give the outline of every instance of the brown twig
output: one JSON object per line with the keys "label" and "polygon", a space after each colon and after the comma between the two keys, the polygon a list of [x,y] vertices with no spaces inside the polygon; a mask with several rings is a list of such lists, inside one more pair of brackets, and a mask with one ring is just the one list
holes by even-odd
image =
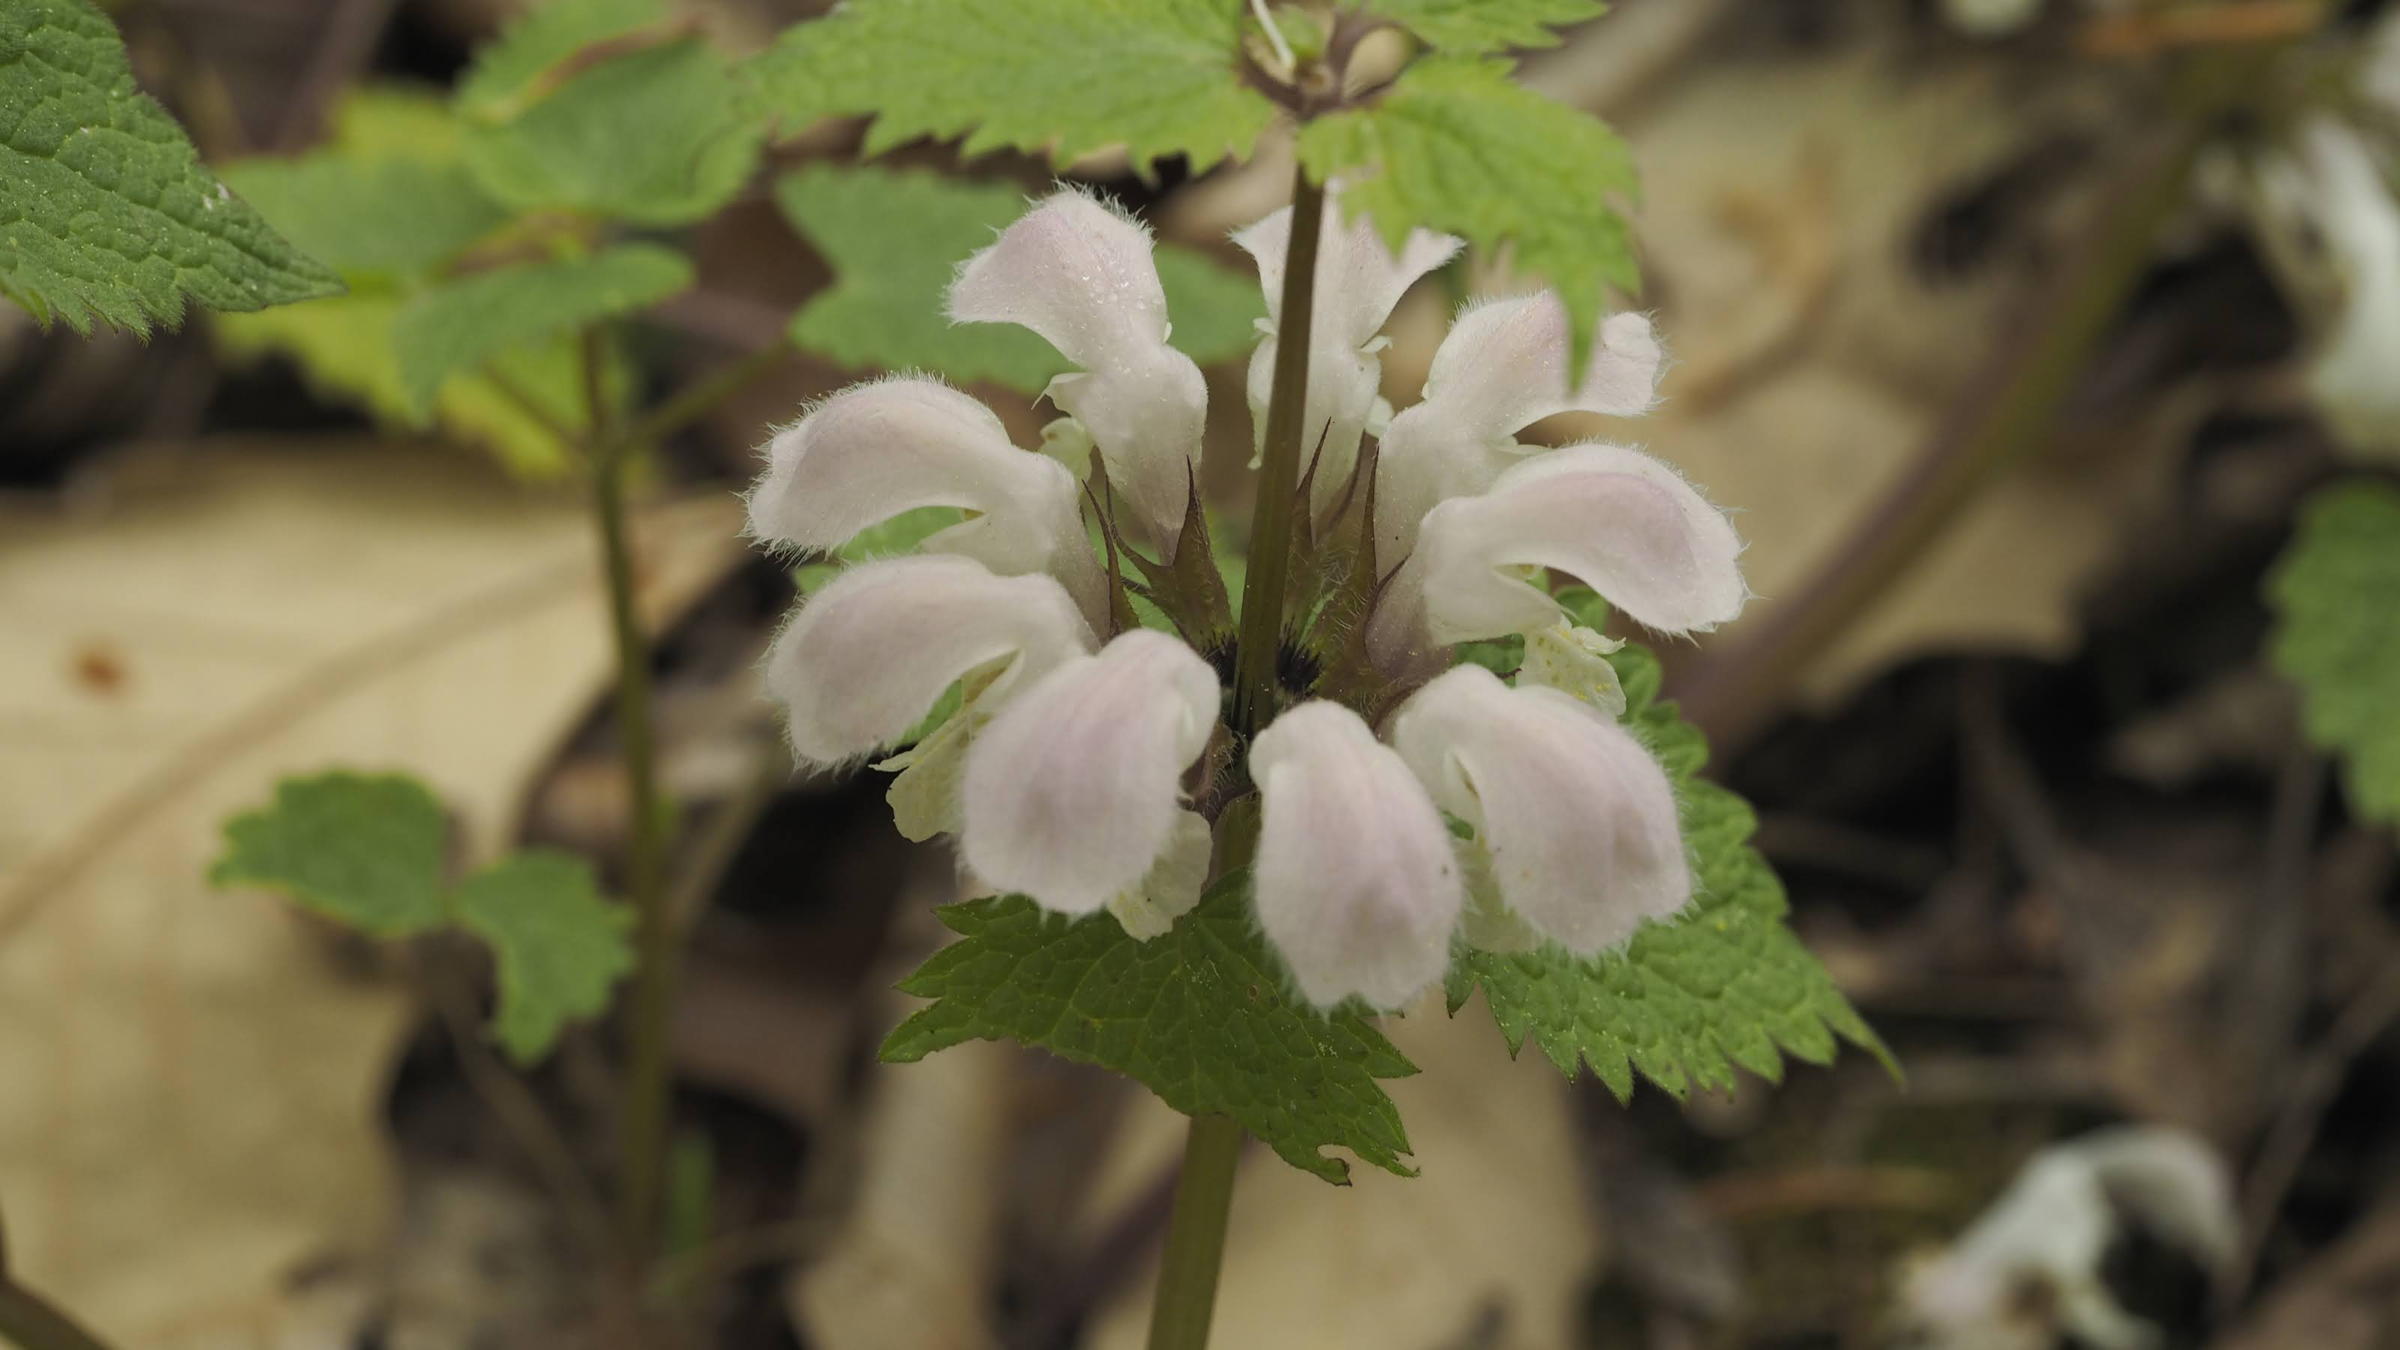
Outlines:
{"label": "brown twig", "polygon": [[2147,57],[2174,48],[2255,43],[2304,36],[2323,24],[2325,7],[2321,0],[2234,0],[2230,2],[2105,16],[2091,21],[2078,33],[2077,46],[2085,55],[2106,58]]}

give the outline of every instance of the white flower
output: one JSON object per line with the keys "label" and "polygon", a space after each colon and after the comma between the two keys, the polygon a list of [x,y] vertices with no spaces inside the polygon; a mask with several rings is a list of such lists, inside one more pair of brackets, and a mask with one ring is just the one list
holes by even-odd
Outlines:
{"label": "white flower", "polygon": [[878,561],[851,568],[829,582],[799,610],[774,643],[765,663],[766,689],[787,708],[791,745],[802,761],[838,764],[895,743],[926,716],[952,683],[992,667],[976,701],[987,712],[1035,678],[1093,649],[1093,635],[1073,601],[1055,579],[1041,575],[1002,577],[969,558],[939,555]]}
{"label": "white flower", "polygon": [[1141,224],[1087,195],[1066,189],[1043,200],[962,265],[949,292],[949,315],[956,322],[1018,323],[1043,337],[1080,370],[1057,377],[1047,391],[1051,401],[1079,421],[1099,450],[1114,493],[1130,510],[1119,513],[1119,525],[1130,539],[1171,560],[1192,494],[1205,420],[1207,388],[1195,363],[1167,344],[1169,325],[1165,297],[1154,265],[1150,235]]}
{"label": "white flower", "polygon": [[1636,621],[1665,633],[1687,633],[1711,628],[1736,617],[1749,595],[1738,565],[1741,544],[1729,521],[1673,469],[1652,457],[1621,447],[1594,444],[1568,447],[1524,461],[1506,472],[1481,496],[1450,499],[1428,512],[1416,547],[1387,587],[1370,622],[1368,644],[1379,666],[1398,675],[1422,668],[1445,645],[1539,630],[1557,622],[1563,611],[1547,592],[1531,582],[1541,568],[1553,568],[1577,578]]}
{"label": "white flower", "polygon": [[1566,307],[1553,292],[1541,294],[1485,301],[1462,310],[1433,359],[1421,401],[1395,416],[1380,441],[1376,487],[1378,561],[1387,571],[1411,553],[1423,515],[1445,499],[1484,492],[1505,469],[1537,450],[1513,439],[1527,426],[1558,413],[1577,411],[1624,417],[1639,416],[1655,406],[1664,356],[1646,316],[1620,313],[1603,323],[1580,381],[1571,377],[1571,329]]}
{"label": "white flower", "polygon": [[[1324,213],[1311,327],[1311,350],[1302,432],[1303,474],[1314,459],[1312,509],[1324,515],[1349,486],[1362,435],[1377,420],[1383,340],[1377,336],[1402,296],[1416,280],[1447,262],[1463,245],[1457,238],[1424,230],[1412,231],[1395,259],[1371,221],[1363,216],[1342,225],[1337,206]],[[1268,308],[1268,337],[1254,353],[1247,384],[1255,437],[1263,437],[1278,345],[1277,337],[1292,210],[1289,206],[1234,234],[1234,242],[1255,258]]]}
{"label": "white flower", "polygon": [[[2320,342],[2307,376],[2308,387],[2337,437],[2355,450],[2387,457],[2400,452],[2400,381],[2392,376],[2400,366],[2400,208],[2376,155],[2356,129],[2321,115],[2299,129],[2295,154],[2270,159],[2261,172],[2269,250],[2292,271],[2329,270],[2339,312]],[[2321,248],[2323,257],[2305,256]]]}
{"label": "white flower", "polygon": [[1204,749],[1216,724],[1220,695],[1214,669],[1184,642],[1163,633],[1138,628],[1114,639],[1096,655],[1069,660],[1014,697],[980,734],[968,760],[964,786],[962,846],[966,863],[983,880],[1004,890],[1025,893],[1047,908],[1070,914],[1088,914],[1142,884],[1180,829],[1183,773]]}
{"label": "white flower", "polygon": [[1248,763],[1261,795],[1262,820],[1254,876],[1257,913],[1265,933],[1284,957],[1305,997],[1328,1006],[1354,996],[1383,1009],[1404,1006],[1441,979],[1465,896],[1447,827],[1398,754],[1381,744],[1358,714],[1338,704],[1314,700],[1284,712],[1255,740]]}
{"label": "white flower", "polygon": [[1584,956],[1625,942],[1642,922],[1676,914],[1690,898],[1692,886],[1670,784],[1658,763],[1617,722],[1572,696],[1549,688],[1511,688],[1484,668],[1465,664],[1435,679],[1404,703],[1392,721],[1390,740],[1441,809],[1470,823],[1489,856],[1493,879],[1505,906],[1539,933]]}
{"label": "white flower", "polygon": [[1071,473],[1053,459],[1014,447],[996,416],[972,397],[930,378],[899,378],[854,386],[827,399],[773,437],[765,451],[768,468],[748,498],[749,530],[758,539],[815,551],[836,550],[862,531],[915,508],[964,508],[970,517],[925,539],[923,551],[970,556],[1002,575],[1047,572],[1059,578],[1094,622],[1106,615],[1105,580],[1088,545],[1079,512],[1080,491]]}

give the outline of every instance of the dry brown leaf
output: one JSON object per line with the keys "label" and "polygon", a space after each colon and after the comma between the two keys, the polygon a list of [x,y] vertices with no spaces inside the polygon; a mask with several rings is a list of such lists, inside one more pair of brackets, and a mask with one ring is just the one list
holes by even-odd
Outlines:
{"label": "dry brown leaf", "polygon": [[[71,518],[18,505],[0,519],[0,862],[0,1186],[15,1270],[125,1344],[178,1350],[271,1344],[282,1285],[299,1265],[373,1233],[385,1209],[386,1163],[376,1118],[389,1048],[408,1011],[390,984],[335,969],[320,938],[270,895],[212,891],[203,879],[223,817],[262,798],[278,776],[342,765],[420,773],[456,809],[468,850],[486,855],[509,839],[526,783],[603,688],[610,660],[590,531],[575,503],[524,491],[460,456],[354,444],[205,445],[187,458],[119,478],[102,508]],[[678,611],[738,557],[736,504],[715,500],[658,509],[643,524],[644,598],[653,615]]]}
{"label": "dry brown leaf", "polygon": [[[1335,1189],[1254,1147],[1238,1174],[1212,1343],[1252,1350],[1321,1350],[1332,1345],[1427,1350],[1470,1344],[1501,1350],[1564,1350],[1572,1344],[1577,1307],[1601,1256],[1600,1226],[1578,1161],[1565,1080],[1537,1054],[1512,1062],[1479,996],[1451,1019],[1430,1004],[1385,1028],[1422,1073],[1386,1084],[1403,1115],[1422,1175],[1412,1179],[1354,1166],[1352,1187]],[[1144,1342],[1151,1295],[1148,1280],[1099,1314],[1086,1343],[1096,1350],[1131,1350]],[[1128,1113],[1123,1153],[1153,1160],[1179,1146],[1185,1119],[1145,1095],[1143,1108]]]}

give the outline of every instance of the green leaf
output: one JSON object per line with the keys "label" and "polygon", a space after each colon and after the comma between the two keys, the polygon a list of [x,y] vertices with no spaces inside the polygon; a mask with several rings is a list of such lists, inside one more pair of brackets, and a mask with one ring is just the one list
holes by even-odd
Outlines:
{"label": "green leaf", "polygon": [[1629,723],[1664,763],[1676,788],[1687,844],[1694,854],[1697,890],[1693,904],[1673,922],[1645,925],[1624,951],[1582,961],[1553,944],[1521,956],[1467,950],[1449,974],[1448,1001],[1454,1014],[1480,985],[1513,1054],[1530,1037],[1564,1074],[1586,1065],[1622,1099],[1631,1095],[1637,1072],[1679,1098],[1695,1085],[1723,1089],[1734,1084],[1734,1066],[1777,1080],[1786,1053],[1816,1064],[1832,1059],[1840,1035],[1890,1063],[1889,1054],[1785,923],[1786,898],[1771,868],[1748,842],[1757,822],[1749,807],[1732,793],[1695,777],[1708,755],[1703,737],[1668,705],[1656,702],[1660,669],[1650,653],[1630,645],[1613,657],[1629,699]]}
{"label": "green leaf", "polygon": [[328,151],[293,160],[252,160],[228,167],[225,180],[290,240],[350,279],[423,273],[442,265],[506,221],[508,213],[481,190],[462,167],[406,158],[369,158],[339,151]]}
{"label": "green leaf", "polygon": [[531,12],[486,49],[461,85],[457,108],[468,129],[463,150],[469,166],[491,194],[520,209],[586,211],[639,224],[674,225],[700,219],[724,204],[747,180],[763,136],[763,121],[725,57],[673,20],[662,0],[559,0]]}
{"label": "green leaf", "polygon": [[2280,617],[2271,645],[2273,664],[2301,687],[2305,728],[2314,744],[2342,755],[2352,807],[2360,817],[2400,824],[2400,489],[2383,482],[2353,481],[2322,490],[2305,507],[2297,536],[2269,580],[2269,593]]}
{"label": "green leaf", "polygon": [[[385,424],[419,428],[428,422],[408,394],[392,333],[405,301],[389,289],[360,290],[350,294],[247,314],[216,316],[213,326],[219,346],[235,361],[250,361],[276,354],[293,360],[312,389],[330,401],[358,404]],[[483,373],[460,371],[441,381],[430,419],[450,440],[486,447],[513,473],[531,480],[555,479],[573,466],[569,450],[545,424],[502,390],[496,376],[572,432],[586,422],[577,351],[569,338],[555,338],[495,355]]]}
{"label": "green leaf", "polygon": [[1558,46],[1559,39],[1551,29],[1596,18],[1607,8],[1600,0],[1367,0],[1367,9],[1402,25],[1430,46],[1455,55],[1478,55],[1510,49]]}
{"label": "green leaf", "polygon": [[822,20],[793,27],[757,63],[761,95],[790,124],[830,115],[874,115],[865,150],[874,155],[917,137],[964,138],[969,156],[1005,148],[1048,154],[1060,165],[1110,145],[1123,145],[1138,166],[1175,153],[1189,156],[1192,173],[1204,172],[1229,156],[1246,156],[1277,113],[1271,101],[1242,82],[1236,66],[1246,9],[1231,0],[850,0]]}
{"label": "green leaf", "polygon": [[665,25],[670,17],[664,0],[552,0],[535,6],[505,28],[496,39],[479,50],[472,66],[460,81],[457,97],[458,112],[471,120],[494,122],[509,120],[569,74],[562,67],[590,47]]}
{"label": "green leaf", "polygon": [[1436,56],[1409,67],[1384,97],[1368,107],[1329,115],[1304,126],[1298,139],[1301,158],[1315,181],[1344,178],[1343,210],[1370,215],[1395,248],[1415,226],[1447,231],[1485,250],[1512,247],[1515,266],[1543,277],[1558,291],[1573,318],[1579,346],[1587,342],[1601,312],[1605,287],[1635,290],[1640,282],[1627,227],[1612,201],[1633,196],[1637,180],[1629,150],[1611,130],[1593,117],[1512,83],[1502,62]]}
{"label": "green leaf", "polygon": [[216,885],[252,884],[280,890],[302,905],[375,937],[402,937],[440,926],[447,916],[443,882],[448,826],[441,804],[420,784],[411,778],[338,772],[281,782],[269,807],[235,816],[225,825],[225,849],[209,874]]}
{"label": "green leaf", "polygon": [[366,159],[406,159],[439,164],[459,163],[461,129],[446,94],[431,87],[397,82],[372,82],[353,86],[334,108],[327,146]]}
{"label": "green leaf", "polygon": [[937,1001],[908,1018],[883,1044],[883,1059],[902,1063],[971,1039],[1009,1039],[1134,1077],[1180,1112],[1231,1116],[1291,1164],[1337,1184],[1347,1180],[1347,1163],[1320,1150],[1338,1145],[1365,1161],[1407,1176],[1407,1139],[1395,1107],[1377,1081],[1416,1071],[1367,1020],[1345,1012],[1327,1016],[1293,999],[1249,912],[1242,874],[1225,879],[1165,936],[1137,943],[1106,913],[1070,923],[1020,896],[981,900],[944,908],[942,918],[962,938],[938,953],[899,987]]}
{"label": "green leaf", "polygon": [[457,890],[455,901],[458,924],[482,939],[493,951],[498,971],[499,999],[494,1021],[496,1038],[517,1062],[528,1065],[547,1053],[566,1023],[604,1012],[614,985],[634,966],[627,910],[602,898],[589,865],[579,858],[556,852],[528,849],[471,875]]}
{"label": "green leaf", "polygon": [[152,324],[178,322],[188,301],[219,310],[250,310],[337,292],[334,274],[291,246],[202,166],[193,147],[164,108],[137,90],[115,27],[84,0],[10,0],[0,7],[0,293],[21,303],[45,325],[55,316],[81,332],[100,321],[145,333]]}
{"label": "green leaf", "polygon": [[510,267],[481,274],[425,292],[411,299],[396,320],[393,337],[408,403],[421,414],[430,408],[445,379],[454,372],[477,369],[504,351],[538,343],[606,319],[642,310],[690,286],[694,274],[690,262],[670,249],[650,244],[623,244],[586,257]]}
{"label": "green leaf", "polygon": [[[836,279],[798,312],[790,328],[794,343],[852,368],[933,370],[959,382],[991,382],[1036,395],[1069,365],[1046,341],[1015,325],[952,324],[945,315],[945,293],[957,266],[1027,209],[1024,197],[1013,187],[962,182],[933,173],[818,164],[786,176],[776,186],[777,201],[788,218],[824,255]],[[1257,341],[1254,323],[1265,312],[1257,284],[1186,249],[1169,245],[1156,250],[1177,346],[1203,365],[1244,353]]]}

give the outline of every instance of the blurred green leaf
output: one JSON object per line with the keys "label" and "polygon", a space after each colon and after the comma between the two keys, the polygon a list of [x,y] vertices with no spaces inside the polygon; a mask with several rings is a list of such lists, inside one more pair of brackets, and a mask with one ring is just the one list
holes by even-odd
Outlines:
{"label": "blurred green leaf", "polygon": [[406,158],[368,158],[336,149],[293,160],[257,159],[228,167],[224,178],[287,237],[350,279],[424,273],[448,261],[507,220],[507,211],[481,191],[462,167]]}
{"label": "blurred green leaf", "polygon": [[1597,119],[1513,83],[1503,62],[1434,56],[1410,66],[1386,95],[1366,107],[1330,115],[1305,125],[1298,140],[1302,160],[1315,181],[1345,180],[1341,203],[1346,214],[1369,214],[1396,249],[1412,227],[1455,233],[1485,251],[1512,248],[1514,266],[1546,279],[1569,307],[1579,347],[1588,344],[1601,312],[1606,287],[1637,290],[1640,279],[1627,226],[1614,203],[1632,197],[1638,185],[1630,153],[1615,133]]}
{"label": "blurred green leaf", "polygon": [[565,1024],[604,1012],[615,984],[634,966],[634,954],[628,939],[629,913],[601,896],[589,865],[578,857],[550,851],[530,850],[515,854],[467,878],[455,892],[457,923],[483,940],[495,955],[500,999],[494,1017],[494,1032],[504,1049],[521,1064],[535,1062],[548,1052]]}
{"label": "blurred green leaf", "polygon": [[686,37],[605,57],[498,119],[471,99],[462,99],[466,162],[489,193],[519,209],[581,211],[644,226],[685,224],[713,213],[742,188],[755,164],[765,125],[726,59],[705,41]]}
{"label": "blurred green leaf", "polygon": [[439,926],[448,918],[444,879],[448,823],[440,803],[419,782],[403,776],[335,773],[281,782],[269,807],[236,816],[225,825],[225,850],[209,874],[214,885],[251,884],[281,891],[303,906],[375,937],[407,937]]}
{"label": "blurred green leaf", "polygon": [[[929,370],[961,382],[985,381],[1036,395],[1069,365],[1044,340],[1014,325],[952,324],[945,314],[945,294],[956,267],[1026,209],[1024,195],[1008,186],[962,182],[930,172],[815,165],[780,179],[776,199],[788,218],[824,254],[835,275],[834,284],[810,300],[792,320],[793,342],[854,369]],[[1256,282],[1187,249],[1165,244],[1155,254],[1168,301],[1175,345],[1204,365],[1245,353],[1258,341],[1254,323],[1265,311]]]}
{"label": "blurred green leaf", "polygon": [[964,137],[969,156],[1006,148],[1047,155],[1060,165],[1112,145],[1123,145],[1138,166],[1175,153],[1187,155],[1195,175],[1231,156],[1246,156],[1277,114],[1273,103],[1241,81],[1236,61],[1247,10],[1228,0],[850,0],[819,21],[794,26],[756,63],[761,97],[790,124],[825,116],[873,115],[865,150],[874,155],[917,137]]}
{"label": "blurred green leaf", "polygon": [[99,321],[145,333],[153,323],[177,323],[190,301],[215,310],[244,311],[335,293],[341,288],[333,273],[295,248],[204,168],[190,142],[166,111],[137,89],[114,25],[84,0],[9,0],[0,6],[0,294],[17,301],[46,326],[54,317],[83,332]]}
{"label": "blurred green leaf", "polygon": [[1516,48],[1556,47],[1560,40],[1551,29],[1595,18],[1607,10],[1601,0],[1367,0],[1367,8],[1404,26],[1430,46],[1455,55],[1476,55]]}
{"label": "blurred green leaf", "polygon": [[2342,755],[2352,807],[2361,818],[2400,824],[2400,490],[2389,483],[2363,480],[2337,484],[2318,493],[2303,510],[2299,532],[2269,580],[2269,594],[2279,614],[2270,650],[2275,665],[2302,689],[2305,726],[2313,743]]}
{"label": "blurred green leaf", "polygon": [[549,0],[535,5],[479,50],[458,86],[457,111],[470,121],[497,122],[509,120],[567,76],[562,67],[594,45],[630,37],[647,29],[662,33],[671,18],[665,0]]}
{"label": "blurred green leaf", "polygon": [[396,319],[393,335],[406,398],[420,415],[430,410],[444,381],[454,372],[475,370],[503,352],[562,336],[605,319],[638,312],[689,287],[693,274],[689,260],[669,249],[652,244],[625,244],[586,257],[520,265],[483,273],[413,296]]}

